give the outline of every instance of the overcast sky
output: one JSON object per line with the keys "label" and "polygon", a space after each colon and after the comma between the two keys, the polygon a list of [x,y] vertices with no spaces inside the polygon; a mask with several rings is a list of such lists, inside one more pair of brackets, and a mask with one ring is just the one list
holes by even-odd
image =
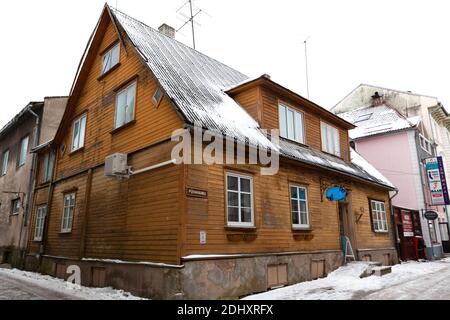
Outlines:
{"label": "overcast sky", "polygon": [[[197,49],[252,77],[267,73],[276,81],[306,97],[304,39],[308,37],[308,52],[311,100],[329,109],[360,83],[365,83],[436,96],[450,110],[450,36],[449,6],[445,0],[410,1],[318,0],[311,1],[280,0],[197,0],[196,5],[207,13],[198,15],[197,38]],[[0,20],[1,49],[0,54],[0,86],[2,101],[0,108],[0,127],[31,101],[41,101],[44,96],[68,95],[82,53],[104,5],[104,0],[16,0],[2,2]],[[118,0],[118,9],[156,28],[164,22],[179,28],[183,23],[176,11],[186,0]],[[179,40],[191,46],[190,28],[185,28],[176,36]],[[117,1],[113,0],[109,4],[115,6]]]}

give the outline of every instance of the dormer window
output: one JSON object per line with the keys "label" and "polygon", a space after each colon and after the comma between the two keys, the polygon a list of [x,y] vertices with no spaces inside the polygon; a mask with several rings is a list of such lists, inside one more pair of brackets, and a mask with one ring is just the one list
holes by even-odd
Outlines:
{"label": "dormer window", "polygon": [[323,151],[328,153],[339,157],[341,156],[340,147],[340,139],[339,130],[325,122],[321,122],[321,131],[322,149]]}
{"label": "dormer window", "polygon": [[103,61],[102,66],[102,75],[106,73],[119,63],[120,57],[120,45],[118,42],[117,44],[105,53],[102,60]]}
{"label": "dormer window", "polygon": [[280,136],[287,139],[295,141],[299,143],[304,144],[304,117],[303,113],[295,110],[283,104],[279,104],[279,120]]}

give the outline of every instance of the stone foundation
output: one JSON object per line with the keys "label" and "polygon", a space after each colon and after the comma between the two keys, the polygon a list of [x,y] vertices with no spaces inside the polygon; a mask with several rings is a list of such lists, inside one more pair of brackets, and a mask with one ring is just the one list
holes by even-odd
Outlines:
{"label": "stone foundation", "polygon": [[380,249],[366,249],[358,250],[357,253],[358,257],[357,258],[358,260],[379,262],[383,265],[394,265],[399,263],[399,260],[397,252],[395,248],[384,248]]}
{"label": "stone foundation", "polygon": [[[97,260],[77,260],[60,257],[42,256],[40,262],[37,256],[29,255],[26,259],[26,269],[65,279],[69,276],[66,272],[67,267],[73,265],[79,266],[81,270],[81,285],[91,287],[112,287],[130,292],[136,295],[156,299],[236,299],[247,295],[268,291],[268,267],[281,266],[286,272],[286,285],[290,285],[305,281],[311,280],[315,277],[325,276],[342,265],[343,260],[342,251],[319,251],[315,252],[306,252],[229,256],[211,259],[206,258],[186,259],[181,266],[146,263],[117,262]],[[315,264],[324,266],[314,270]],[[314,275],[319,269],[320,275]]]}
{"label": "stone foundation", "polygon": [[15,247],[0,247],[0,264],[9,264],[14,268],[23,268],[24,258],[23,260],[24,254],[24,250],[21,250]]}

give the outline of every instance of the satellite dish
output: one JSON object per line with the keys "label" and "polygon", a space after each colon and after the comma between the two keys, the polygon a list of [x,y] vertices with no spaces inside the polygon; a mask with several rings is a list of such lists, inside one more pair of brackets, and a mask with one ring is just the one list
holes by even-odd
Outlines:
{"label": "satellite dish", "polygon": [[328,188],[326,192],[326,196],[327,200],[332,201],[341,201],[345,199],[347,197],[348,193],[342,186],[334,186],[329,188]]}

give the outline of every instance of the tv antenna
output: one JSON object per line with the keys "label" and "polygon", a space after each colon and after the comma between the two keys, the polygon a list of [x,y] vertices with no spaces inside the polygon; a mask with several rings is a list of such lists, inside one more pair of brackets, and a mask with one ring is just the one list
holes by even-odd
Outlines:
{"label": "tv antenna", "polygon": [[[176,11],[184,20],[184,24],[179,28],[176,31],[178,32],[186,26],[186,25],[191,24],[192,34],[192,38],[193,48],[196,49],[195,27],[195,25],[200,26],[200,24],[195,21],[195,19],[200,13],[204,13],[207,14],[205,11],[197,7],[193,4],[193,0],[188,0]],[[186,8],[187,6],[189,11],[188,15],[187,15],[180,11]],[[195,15],[194,11],[196,11]]]}
{"label": "tv antenna", "polygon": [[308,101],[310,98],[309,85],[309,81],[308,64],[308,58],[307,45],[307,41],[308,41],[310,37],[309,36],[304,40],[305,54],[305,63],[306,77],[307,95]]}

